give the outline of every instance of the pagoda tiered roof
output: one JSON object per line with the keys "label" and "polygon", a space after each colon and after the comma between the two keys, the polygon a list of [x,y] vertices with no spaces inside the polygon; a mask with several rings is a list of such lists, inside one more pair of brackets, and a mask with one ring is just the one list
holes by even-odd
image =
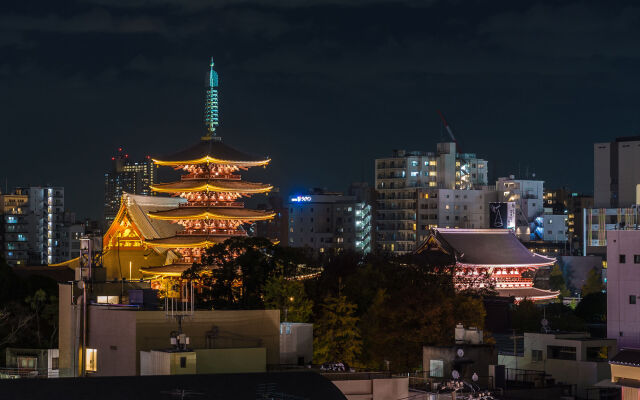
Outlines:
{"label": "pagoda tiered roof", "polygon": [[189,180],[183,180],[169,183],[152,185],[150,187],[153,191],[166,193],[185,192],[237,192],[250,194],[265,193],[271,190],[273,186],[268,184],[247,182],[239,180],[215,179],[191,179]]}
{"label": "pagoda tiered roof", "polygon": [[158,165],[175,166],[182,165],[205,164],[229,164],[247,167],[267,165],[270,161],[269,158],[253,156],[239,151],[224,144],[219,138],[203,137],[197,144],[182,151],[152,160]]}
{"label": "pagoda tiered roof", "polygon": [[172,209],[153,212],[149,212],[148,216],[154,219],[165,220],[200,220],[198,219],[208,220],[212,219],[219,220],[231,220],[252,221],[267,220],[274,217],[276,213],[260,210],[254,210],[242,208],[222,207],[181,207]]}

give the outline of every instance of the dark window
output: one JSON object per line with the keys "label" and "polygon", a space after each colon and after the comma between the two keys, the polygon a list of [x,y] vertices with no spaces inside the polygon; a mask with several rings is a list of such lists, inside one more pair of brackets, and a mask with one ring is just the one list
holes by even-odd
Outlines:
{"label": "dark window", "polygon": [[53,357],[52,360],[52,364],[51,369],[54,370],[58,370],[59,368],[59,358],[57,357]]}
{"label": "dark window", "polygon": [[620,254],[619,257],[619,263],[626,263],[626,256],[624,254]]}
{"label": "dark window", "polygon": [[542,361],[543,357],[543,353],[542,350],[532,350],[532,361]]}
{"label": "dark window", "polygon": [[187,357],[180,357],[180,368],[186,368],[187,361]]}
{"label": "dark window", "polygon": [[576,347],[560,346],[548,346],[547,353],[547,358],[552,359],[576,360]]}
{"label": "dark window", "polygon": [[639,264],[640,264],[640,255],[636,254],[635,256],[634,254],[634,263]]}
{"label": "dark window", "polygon": [[636,304],[636,295],[630,295],[629,298],[629,304]]}

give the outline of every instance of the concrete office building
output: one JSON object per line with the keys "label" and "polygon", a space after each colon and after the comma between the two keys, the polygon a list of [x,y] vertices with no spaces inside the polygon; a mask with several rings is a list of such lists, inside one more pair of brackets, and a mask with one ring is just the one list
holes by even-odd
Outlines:
{"label": "concrete office building", "polygon": [[365,253],[371,252],[371,207],[363,202],[357,202],[356,197],[315,189],[307,194],[291,196],[288,203],[289,222],[288,245],[294,247],[309,247],[320,253],[330,250],[352,250]]}
{"label": "concrete office building", "polygon": [[607,338],[618,340],[618,348],[629,347],[640,347],[640,231],[609,231],[607,238]]}
{"label": "concrete office building", "polygon": [[625,208],[638,204],[637,188],[640,183],[640,136],[616,138],[614,142],[594,144],[594,208]]}
{"label": "concrete office building", "polygon": [[544,213],[544,181],[517,179],[513,175],[499,178],[496,182],[496,190],[498,193],[498,202],[513,202],[516,207],[516,226],[515,231],[519,239],[523,241],[528,241],[532,239],[533,228],[531,225],[537,217]]}
{"label": "concrete office building", "polygon": [[[377,198],[376,223],[376,245],[381,249],[399,254],[413,251],[427,232],[421,233],[418,227],[448,226],[472,227],[481,228],[478,215],[471,222],[472,212],[468,205],[460,203],[458,210],[454,201],[482,197],[481,201],[485,201],[483,191],[493,191],[487,187],[488,162],[472,153],[456,153],[456,143],[438,143],[436,152],[426,152],[395,150],[392,157],[375,159],[375,186]],[[452,211],[470,211],[457,215]],[[488,208],[488,202],[481,204],[483,208]],[[451,210],[441,215],[439,210]],[[440,189],[450,191],[440,193]],[[474,210],[475,215],[480,210]],[[426,208],[421,208],[424,203]]]}

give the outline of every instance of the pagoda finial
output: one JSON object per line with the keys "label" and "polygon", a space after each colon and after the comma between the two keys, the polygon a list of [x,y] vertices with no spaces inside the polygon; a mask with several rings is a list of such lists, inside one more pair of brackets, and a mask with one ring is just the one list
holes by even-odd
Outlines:
{"label": "pagoda finial", "polygon": [[219,124],[218,92],[218,75],[214,68],[214,64],[213,57],[211,57],[205,101],[205,124],[207,131],[206,138],[212,138],[217,137],[216,130]]}

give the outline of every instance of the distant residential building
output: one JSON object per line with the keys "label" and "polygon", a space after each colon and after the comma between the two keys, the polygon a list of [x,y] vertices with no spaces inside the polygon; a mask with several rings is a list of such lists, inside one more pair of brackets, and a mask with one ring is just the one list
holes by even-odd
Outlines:
{"label": "distant residential building", "polygon": [[605,256],[607,253],[607,237],[610,231],[621,230],[636,230],[640,229],[638,208],[633,207],[623,208],[585,209],[583,216],[583,254],[588,255],[601,255]]}
{"label": "distant residential building", "polygon": [[567,216],[567,232],[569,247],[569,253],[573,255],[583,255],[584,217],[586,210],[593,208],[593,196],[586,195],[571,191],[565,188],[559,189],[545,190],[544,196],[545,202],[545,208],[553,208],[551,214],[561,215],[564,214]]}
{"label": "distant residential building", "polygon": [[28,257],[28,263],[33,265],[58,263],[66,260],[62,250],[64,238],[65,215],[64,202],[64,187],[22,187],[14,189],[17,195],[26,195],[28,199],[25,220],[27,227]]}
{"label": "distant residential building", "polygon": [[294,247],[309,247],[320,253],[331,250],[337,251],[346,250],[352,250],[366,253],[371,251],[370,241],[371,229],[370,206],[356,200],[355,196],[346,196],[341,193],[332,193],[319,189],[315,189],[306,194],[296,195],[291,196],[288,203],[289,220],[288,245]]}
{"label": "distant residential building", "polygon": [[2,246],[2,256],[10,266],[25,265],[28,261],[29,245],[27,237],[28,229],[27,221],[28,209],[28,196],[16,194],[2,194],[0,197],[0,211],[1,215],[0,226],[0,239]]}
{"label": "distant residential building", "polygon": [[638,185],[640,185],[640,136],[633,137],[621,137],[610,143],[594,143],[594,208],[626,208],[638,204]]}
{"label": "distant residential building", "polygon": [[512,176],[499,178],[496,182],[496,190],[498,193],[498,202],[513,202],[516,207],[516,226],[515,231],[519,239],[523,241],[534,240],[532,224],[536,218],[544,213],[544,181],[538,180],[520,179],[516,179],[514,175],[510,175]]}
{"label": "distant residential building", "polygon": [[[418,228],[440,226],[441,220],[447,226],[475,227],[480,229],[479,221],[464,221],[465,215],[459,214],[456,224],[456,203],[459,207],[457,211],[464,211],[465,204],[454,201],[459,200],[482,197],[480,204],[488,214],[488,201],[480,191],[493,191],[487,188],[488,162],[472,153],[456,153],[456,143],[437,143],[437,152],[426,152],[395,150],[392,157],[375,159],[375,187],[377,195],[376,226],[376,239],[377,247],[390,252],[401,254],[413,251],[428,232],[421,232]],[[438,208],[434,201],[422,202],[430,199],[448,199],[448,208]],[[476,193],[462,193],[476,189]],[[439,190],[450,190],[445,193]],[[489,222],[487,217],[483,223]]]}
{"label": "distant residential building", "polygon": [[607,237],[607,337],[617,340],[619,348],[628,347],[640,347],[640,308],[640,259],[640,231],[609,231]]}
{"label": "distant residential building", "polygon": [[153,194],[149,186],[156,182],[156,167],[148,155],[144,160],[136,161],[132,161],[124,151],[122,147],[120,147],[117,154],[112,157],[112,169],[104,175],[105,192],[104,209],[104,219],[105,227],[109,226],[117,214],[123,193],[149,195]]}

